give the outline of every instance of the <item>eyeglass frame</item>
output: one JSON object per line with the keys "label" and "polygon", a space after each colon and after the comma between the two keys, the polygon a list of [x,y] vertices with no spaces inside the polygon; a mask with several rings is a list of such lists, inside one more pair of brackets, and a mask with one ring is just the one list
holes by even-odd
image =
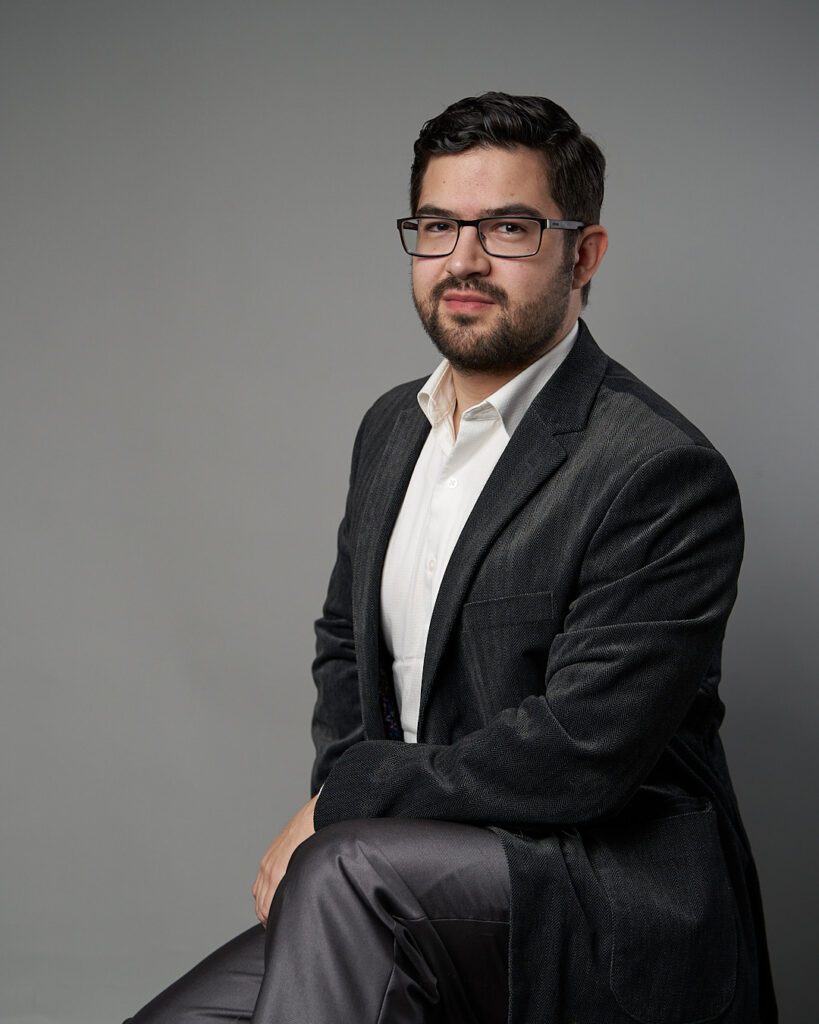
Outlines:
{"label": "eyeglass frame", "polygon": [[[574,220],[567,220],[548,218],[541,218],[525,215],[492,216],[469,220],[431,214],[420,215],[398,218],[396,224],[403,249],[409,256],[417,258],[444,258],[450,256],[457,246],[462,227],[474,225],[481,246],[486,254],[492,258],[511,259],[519,259],[530,258],[538,254],[542,245],[543,231],[552,229],[561,230],[579,230],[588,226],[586,223]],[[541,229],[537,248],[534,252],[516,256],[492,253],[487,248],[479,227],[483,221],[517,221],[522,220],[537,222]],[[447,253],[425,254],[414,253],[407,249],[402,232],[402,224],[415,220],[437,220],[456,224],[458,231],[451,250]]]}

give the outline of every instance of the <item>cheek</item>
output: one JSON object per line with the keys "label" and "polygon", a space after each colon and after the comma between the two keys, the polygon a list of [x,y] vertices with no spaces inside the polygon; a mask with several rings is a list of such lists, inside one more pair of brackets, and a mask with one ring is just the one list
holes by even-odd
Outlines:
{"label": "cheek", "polygon": [[504,290],[512,303],[526,302],[532,294],[540,275],[531,272],[531,268],[526,267],[519,264],[513,264],[503,268],[504,272],[496,276],[495,283]]}
{"label": "cheek", "polygon": [[427,296],[434,285],[437,278],[433,268],[426,263],[417,262],[413,263],[411,275],[412,288],[416,299],[423,299]]}
{"label": "cheek", "polygon": [[518,273],[511,273],[505,284],[511,300],[521,303],[528,303],[536,300],[549,290],[550,276],[546,267],[538,266],[519,266],[511,269]]}

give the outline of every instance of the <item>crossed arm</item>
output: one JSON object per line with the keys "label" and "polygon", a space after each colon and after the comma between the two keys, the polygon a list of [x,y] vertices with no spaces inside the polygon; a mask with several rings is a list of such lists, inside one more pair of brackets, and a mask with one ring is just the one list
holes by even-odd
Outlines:
{"label": "crossed arm", "polygon": [[[720,643],[734,601],[743,548],[742,514],[735,481],[722,455],[707,445],[688,443],[652,453],[631,473],[600,515],[589,539],[560,631],[551,644],[542,691],[503,711],[480,728],[450,744],[404,744],[386,740],[345,741],[342,733],[318,747],[314,791],[324,782],[315,810],[315,827],[357,817],[427,817],[527,830],[593,823],[616,815],[642,784],[685,717]],[[319,649],[337,644],[348,609],[331,587],[331,601],[319,625]],[[339,700],[337,679],[318,674],[318,708],[324,722],[330,718],[322,709]]]}

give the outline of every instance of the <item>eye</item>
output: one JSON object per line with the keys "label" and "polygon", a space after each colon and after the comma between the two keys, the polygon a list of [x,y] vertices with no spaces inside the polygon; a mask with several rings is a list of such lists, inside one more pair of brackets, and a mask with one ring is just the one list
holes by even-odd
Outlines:
{"label": "eye", "polygon": [[421,220],[421,230],[426,234],[440,235],[454,230],[454,226],[451,222],[442,220]]}
{"label": "eye", "polygon": [[490,235],[499,240],[508,241],[521,239],[532,234],[534,229],[534,222],[526,219],[497,219],[484,222],[486,234]]}

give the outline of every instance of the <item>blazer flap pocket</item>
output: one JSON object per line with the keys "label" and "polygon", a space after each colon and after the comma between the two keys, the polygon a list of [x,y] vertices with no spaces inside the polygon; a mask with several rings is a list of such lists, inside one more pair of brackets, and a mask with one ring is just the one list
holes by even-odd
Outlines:
{"label": "blazer flap pocket", "polygon": [[588,852],[608,898],[612,917],[611,989],[624,1012],[644,1024],[688,1024],[710,1020],[722,1014],[733,998],[736,977],[737,941],[734,898],[722,852],[716,814],[708,803],[702,809],[592,831],[595,841]]}
{"label": "blazer flap pocket", "polygon": [[528,593],[468,602],[463,605],[462,618],[464,626],[468,628],[481,628],[541,621],[553,618],[554,614],[552,591],[538,591]]}

